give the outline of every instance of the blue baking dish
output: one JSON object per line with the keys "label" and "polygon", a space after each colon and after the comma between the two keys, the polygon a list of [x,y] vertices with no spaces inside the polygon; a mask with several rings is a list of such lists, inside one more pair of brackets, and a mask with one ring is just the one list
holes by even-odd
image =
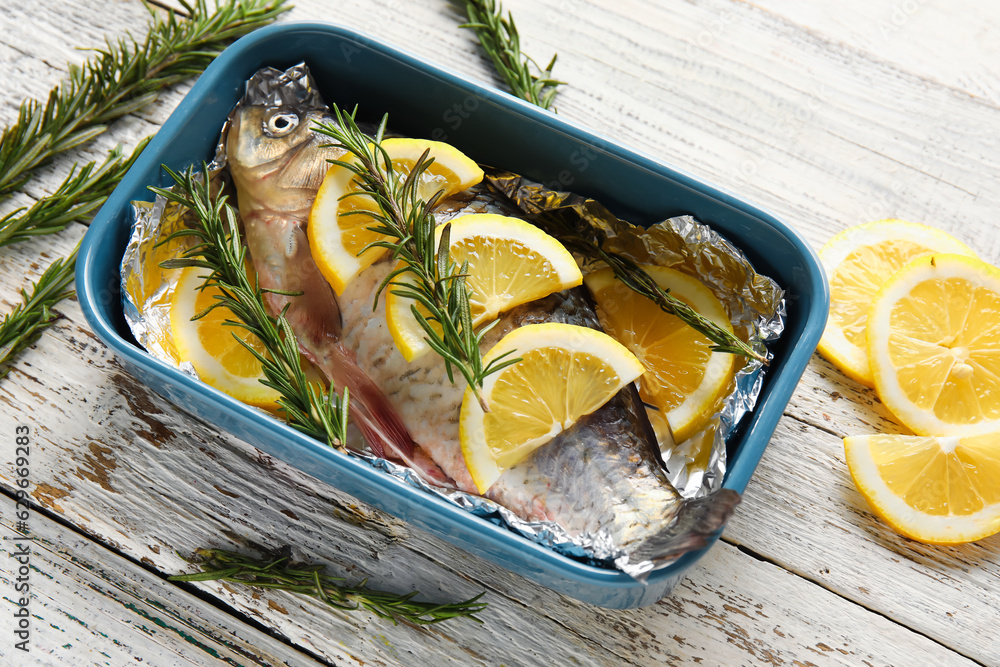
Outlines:
{"label": "blue baking dish", "polygon": [[618,146],[611,140],[506,94],[472,82],[347,28],[323,23],[285,23],[264,28],[236,42],[209,67],[166,122],[97,215],[84,240],[77,268],[77,290],[87,321],[129,372],[175,404],[355,497],[545,586],[588,603],[615,609],[650,605],[668,593],[704,551],[689,554],[640,583],[620,572],[577,562],[380,473],[363,461],[346,456],[197,381],[147,354],[135,343],[125,323],[121,305],[119,267],[131,227],[130,200],[153,200],[146,186],[171,184],[160,164],[179,170],[212,157],[224,118],[243,93],[245,81],[261,66],[284,68],[305,60],[327,101],[376,117],[388,112],[393,132],[450,142],[480,162],[514,171],[542,183],[596,198],[621,217],[644,225],[680,214],[691,214],[710,224],[741,248],[759,271],[771,277],[786,290],[787,320],[784,336],[770,348],[774,356],[755,409],[731,438],[725,487],[743,492],[821,335],[830,301],[823,271],[813,251],[791,228],[766,212],[645,155]]}

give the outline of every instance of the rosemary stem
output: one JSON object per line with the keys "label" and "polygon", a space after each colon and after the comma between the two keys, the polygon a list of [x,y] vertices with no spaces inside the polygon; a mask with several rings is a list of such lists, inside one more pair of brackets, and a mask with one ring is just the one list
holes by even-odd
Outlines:
{"label": "rosemary stem", "polygon": [[262,383],[280,392],[278,403],[290,425],[334,447],[343,448],[346,442],[348,392],[345,388],[342,398],[307,379],[301,367],[298,344],[292,328],[281,312],[276,318],[268,315],[263,302],[263,289],[245,273],[246,250],[237,231],[237,214],[221,193],[214,194],[206,179],[197,177],[190,167],[183,175],[163,166],[176,184],[172,190],[150,187],[152,191],[173,203],[189,209],[194,215],[194,228],[182,230],[167,238],[194,237],[196,244],[184,251],[182,258],[164,261],[161,265],[166,268],[200,267],[210,269],[204,285],[218,288],[221,294],[213,305],[194,317],[200,317],[217,307],[227,308],[236,318],[225,323],[243,328],[259,340],[268,354],[262,354],[247,343],[237,338],[260,362],[265,379]]}
{"label": "rosemary stem", "polygon": [[481,623],[476,614],[487,608],[487,603],[479,602],[483,593],[463,601],[443,604],[413,600],[418,591],[402,594],[367,588],[367,579],[353,586],[342,583],[344,578],[324,574],[322,565],[292,563],[290,547],[284,548],[259,560],[238,553],[220,549],[198,549],[188,561],[200,566],[200,572],[170,576],[170,581],[189,582],[200,582],[217,580],[265,589],[285,591],[314,598],[331,607],[346,611],[366,610],[395,624],[400,620],[420,625],[427,625],[462,617]]}
{"label": "rosemary stem", "polygon": [[22,302],[0,320],[0,379],[9,372],[10,364],[17,355],[34,342],[44,329],[51,325],[59,316],[52,309],[58,302],[74,294],[72,287],[74,276],[78,246],[66,257],[55,260],[32,286],[31,291],[21,290]]}
{"label": "rosemary stem", "polygon": [[[462,0],[469,21],[458,27],[472,29],[498,75],[502,77],[515,95],[544,109],[551,109],[559,85],[564,83],[552,78],[552,70],[556,61],[555,55],[545,69],[541,68],[532,58],[522,55],[518,32],[510,13],[504,18],[502,5],[495,0]],[[533,74],[532,68],[539,73]]]}

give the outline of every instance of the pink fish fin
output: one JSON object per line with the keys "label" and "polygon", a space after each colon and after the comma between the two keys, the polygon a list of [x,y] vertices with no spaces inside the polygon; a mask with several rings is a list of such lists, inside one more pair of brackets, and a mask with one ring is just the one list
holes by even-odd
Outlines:
{"label": "pink fish fin", "polygon": [[342,390],[345,386],[349,391],[349,405],[350,417],[362,433],[375,455],[384,458],[398,457],[404,460],[412,460],[414,456],[414,442],[398,414],[378,387],[358,366],[348,351],[338,342],[329,347],[330,358],[324,369],[337,389]]}
{"label": "pink fish fin", "polygon": [[627,554],[629,563],[651,562],[652,566],[628,573],[641,581],[654,568],[672,561],[687,553],[707,546],[711,537],[725,525],[741,498],[738,492],[728,489],[721,489],[704,497],[682,499],[672,521],[660,530],[644,540]]}

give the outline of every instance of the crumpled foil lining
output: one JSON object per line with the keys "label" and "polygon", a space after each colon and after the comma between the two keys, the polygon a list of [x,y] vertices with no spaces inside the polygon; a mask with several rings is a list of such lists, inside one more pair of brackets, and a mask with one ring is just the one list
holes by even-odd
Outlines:
{"label": "crumpled foil lining", "polygon": [[[626,256],[641,264],[653,264],[678,270],[699,279],[710,288],[728,312],[735,332],[757,352],[768,357],[766,343],[776,340],[784,329],[785,305],[781,288],[771,279],[756,272],[744,255],[726,239],[691,216],[680,216],[663,221],[645,229],[619,219],[599,202],[571,193],[554,191],[509,172],[487,169],[486,179],[493,188],[507,197],[530,219],[546,228],[542,214],[554,215],[562,228],[575,228],[581,235],[600,241],[604,250]],[[727,467],[726,442],[743,416],[754,407],[762,385],[765,368],[761,361],[749,360],[736,372],[726,397],[706,426],[683,442],[675,443],[655,410],[647,410],[658,436],[669,479],[683,497],[701,497],[721,487]],[[577,256],[585,274],[603,267],[604,263]]]}
{"label": "crumpled foil lining", "polygon": [[176,367],[194,377],[198,377],[191,363],[180,358],[170,327],[170,302],[180,273],[179,269],[166,269],[159,266],[162,261],[178,257],[189,244],[186,238],[167,240],[171,234],[185,227],[185,211],[158,196],[153,204],[141,201],[132,201],[133,227],[121,264],[122,300],[125,319],[138,343],[155,357]]}
{"label": "crumpled foil lining", "polygon": [[[744,256],[724,238],[689,216],[670,219],[644,230],[620,220],[595,201],[567,193],[553,192],[507,172],[488,171],[490,185],[530,218],[546,210],[576,220],[586,228],[599,230],[607,250],[622,253],[641,263],[650,263],[678,269],[701,279],[713,290],[731,315],[734,329],[762,353],[766,353],[765,343],[776,339],[783,329],[784,308],[783,293],[773,281],[756,273]],[[187,243],[184,239],[165,241],[169,235],[185,225],[184,213],[158,197],[155,203],[133,202],[134,226],[121,266],[124,316],[137,341],[154,356],[198,377],[190,363],[179,358],[170,329],[169,306],[179,271],[160,268],[161,261],[179,256]],[[605,532],[572,536],[555,522],[528,522],[486,498],[431,484],[412,469],[371,455],[369,451],[349,449],[350,453],[403,482],[444,499],[484,519],[506,527],[539,544],[563,554],[602,567],[616,567],[641,581],[655,566],[650,561],[629,562],[629,557]],[[759,361],[746,364],[735,376],[732,389],[708,427],[685,442],[671,446],[663,453],[671,481],[684,497],[702,496],[721,487],[726,469],[726,440],[741,419],[754,405],[762,383],[763,369]],[[226,176],[223,143],[208,171],[214,187],[221,187]],[[314,89],[307,70],[294,68],[292,82]],[[669,562],[659,562],[655,568],[668,566]],[[585,271],[598,267],[584,265]]]}
{"label": "crumpled foil lining", "polygon": [[[562,210],[594,225],[606,236],[606,249],[625,254],[636,261],[670,267],[697,276],[710,287],[729,312],[734,329],[757,350],[766,354],[765,343],[775,340],[783,329],[784,308],[783,291],[770,279],[757,274],[741,252],[714,231],[689,216],[668,219],[645,230],[618,219],[597,202],[567,193],[554,192],[510,173],[487,170],[489,183],[530,218],[542,211]],[[184,215],[158,196],[154,204],[133,201],[134,227],[122,264],[123,301],[125,317],[138,342],[156,357],[198,377],[190,363],[179,358],[170,329],[169,306],[178,271],[159,268],[160,261],[178,256],[185,246],[184,240],[163,242],[170,234],[185,225]],[[655,566],[649,561],[632,562],[604,531],[573,536],[554,521],[526,521],[489,499],[432,484],[408,467],[374,456],[370,452],[349,449],[349,453],[367,461],[372,467],[498,525],[505,526],[528,539],[563,554],[594,565],[617,568],[642,581]],[[746,363],[735,375],[730,392],[708,426],[684,442],[678,443],[662,452],[670,480],[684,497],[700,497],[720,488],[726,471],[726,440],[741,419],[753,407],[763,382],[764,367],[758,361]],[[218,154],[212,167],[221,167]],[[655,569],[671,564],[661,561]],[[598,267],[584,265],[585,272]]]}

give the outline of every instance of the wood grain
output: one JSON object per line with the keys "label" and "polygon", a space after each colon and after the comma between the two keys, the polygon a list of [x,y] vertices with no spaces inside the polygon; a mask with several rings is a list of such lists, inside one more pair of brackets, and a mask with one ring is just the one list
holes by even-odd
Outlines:
{"label": "wood grain", "polygon": [[[991,627],[999,612],[1000,537],[961,547],[927,547],[897,536],[874,518],[848,480],[840,438],[860,432],[900,431],[873,394],[816,357],[807,370],[723,540],[669,597],[651,608],[619,612],[594,608],[552,593],[394,519],[185,414],[125,374],[70,302],[59,309],[64,315],[0,382],[0,438],[25,421],[35,428],[32,499],[72,528],[34,517],[46,540],[38,591],[45,622],[65,626],[68,615],[92,614],[121,631],[122,648],[79,624],[70,633],[82,659],[125,665],[137,656],[152,664],[215,664],[231,655],[240,664],[418,664],[888,664],[1000,664],[1000,646]],[[996,8],[972,1],[900,0],[907,19],[881,40],[879,20],[892,22],[896,4],[712,0],[671,3],[583,0],[510,0],[526,49],[542,62],[558,51],[557,77],[569,82],[557,100],[560,114],[773,209],[817,247],[845,226],[885,216],[924,221],[956,235],[993,262],[1000,260],[997,183],[1000,178],[1000,95],[996,81]],[[309,601],[214,584],[199,584],[201,593],[283,636],[284,645],[160,578],[186,567],[177,555],[205,545],[238,548],[283,544],[350,577],[370,576],[372,585],[443,600],[488,591],[483,626],[464,621],[426,628],[390,624],[367,615],[330,612]],[[142,31],[146,12],[138,2],[119,0],[96,13],[82,0],[44,0],[29,7],[0,6],[0,58],[10,84],[0,106],[0,123],[12,121],[20,97],[43,94],[83,55],[69,46],[99,44],[105,34]],[[479,81],[496,83],[469,33],[455,29],[459,11],[446,0],[300,1],[288,19],[335,20]],[[92,159],[120,140],[130,146],[163,123],[188,87],[182,85],[133,118],[124,119],[80,154],[57,160],[0,212],[52,191],[75,159]],[[78,225],[64,234],[0,251],[0,311],[9,310],[22,286],[81,236]],[[178,629],[190,624],[219,657],[186,643],[178,632],[140,625],[145,612]],[[36,636],[50,663],[68,662],[51,627]],[[10,494],[12,474],[4,456],[0,486]],[[0,577],[7,618],[9,581]]]}
{"label": "wood grain", "polygon": [[[31,564],[28,575],[16,574],[30,585],[28,653],[23,653],[5,641],[0,654],[8,656],[10,665],[105,664],[203,664],[319,666],[319,662],[239,620],[75,532],[37,514],[30,516],[31,539],[23,539],[6,519],[13,516],[14,502],[0,495],[0,557],[7,563],[16,563],[10,556],[28,551],[22,558]],[[6,603],[15,597],[15,568],[0,569],[0,580]],[[12,604],[6,604],[3,625],[5,640],[13,636]]]}

